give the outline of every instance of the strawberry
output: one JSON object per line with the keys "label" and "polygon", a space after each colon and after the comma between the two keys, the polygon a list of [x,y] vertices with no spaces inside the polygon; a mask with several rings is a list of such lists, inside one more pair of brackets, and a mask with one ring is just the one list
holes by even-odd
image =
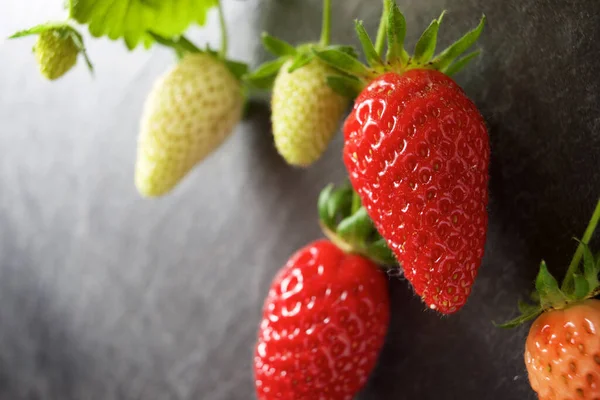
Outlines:
{"label": "strawberry", "polygon": [[319,159],[338,130],[339,122],[350,102],[347,96],[339,94],[327,85],[329,77],[337,74],[335,70],[314,56],[314,50],[335,49],[351,56],[355,56],[352,48],[345,46],[329,46],[329,39],[331,12],[331,0],[325,0],[323,8],[323,29],[320,42],[304,44],[295,48],[291,44],[263,33],[263,43],[266,49],[279,57],[275,60],[268,62],[247,77],[248,82],[259,88],[272,88],[271,116],[273,135],[276,149],[289,165],[307,167]]}
{"label": "strawberry", "polygon": [[[526,342],[524,358],[531,386],[541,399],[587,399],[591,400],[600,398],[600,301],[591,299],[600,293],[600,284],[598,278],[600,271],[600,256],[594,257],[588,245],[600,218],[600,201],[598,201],[595,212],[577,249],[561,286],[549,272],[543,261],[536,280],[536,291],[532,297],[537,304],[520,303],[519,307],[523,315],[499,326],[510,329],[527,321],[536,318],[530,329]],[[583,268],[579,267],[583,258]]]}
{"label": "strawberry", "polygon": [[346,254],[328,240],[318,240],[301,249],[291,257],[272,282],[263,310],[263,316],[259,331],[254,360],[255,385],[258,398],[262,400],[279,399],[283,400],[350,399],[362,388],[375,365],[387,331],[389,320],[389,302],[386,278],[373,262],[362,256]]}
{"label": "strawberry", "polygon": [[61,77],[75,65],[79,54],[82,53],[89,69],[93,71],[92,65],[87,55],[81,34],[72,27],[66,23],[58,22],[42,24],[13,34],[10,38],[18,38],[31,35],[38,35],[33,51],[41,73],[44,77],[50,80],[55,80]]}
{"label": "strawberry", "polygon": [[[487,225],[489,141],[484,120],[476,107],[448,74],[459,70],[476,52],[454,63],[455,58],[474,43],[483,28],[484,20],[471,32],[434,58],[435,42],[442,17],[432,22],[417,44],[414,55],[410,58],[402,46],[405,28],[404,18],[394,3],[387,6],[388,60],[382,61],[361,23],[357,22],[356,29],[371,67],[367,67],[338,51],[328,50],[318,52],[319,57],[355,78],[340,77],[333,82],[340,88],[361,90],[345,123],[343,158],[353,186],[380,234],[385,238],[415,290],[430,308],[446,314],[454,313],[464,305],[469,295],[483,256]],[[382,48],[381,33],[377,48]]]}
{"label": "strawberry", "polygon": [[71,36],[62,37],[58,31],[54,30],[49,30],[40,34],[34,47],[34,53],[40,69],[41,74],[49,80],[55,80],[62,76],[72,68],[77,63],[78,49]]}
{"label": "strawberry", "polygon": [[135,174],[135,184],[142,195],[150,197],[163,195],[168,192],[198,163],[223,143],[229,136],[241,118],[244,99],[240,82],[224,61],[213,54],[192,52],[184,56],[181,61],[157,80],[146,100],[141,120]]}
{"label": "strawberry", "polygon": [[589,300],[561,310],[554,310],[543,313],[532,325],[525,345],[525,361],[532,389],[538,393],[540,399],[595,399],[600,398],[600,300]]}

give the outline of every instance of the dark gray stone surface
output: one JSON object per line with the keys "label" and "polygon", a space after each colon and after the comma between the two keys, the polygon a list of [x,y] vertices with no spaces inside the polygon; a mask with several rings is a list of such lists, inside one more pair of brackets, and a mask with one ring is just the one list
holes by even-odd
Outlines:
{"label": "dark gray stone surface", "polygon": [[[267,107],[258,104],[222,149],[194,171],[170,197],[152,201],[139,199],[132,184],[138,116],[147,90],[172,59],[168,50],[126,52],[121,45],[102,40],[87,42],[97,70],[93,80],[82,66],[53,85],[39,79],[29,49],[34,40],[0,42],[0,400],[220,399],[253,399],[251,355],[261,304],[272,276],[294,250],[320,236],[315,213],[316,194],[327,183],[344,179],[339,136],[322,160],[308,170],[289,169],[275,153],[270,136]],[[490,323],[514,316],[516,300],[528,292],[542,256],[553,271],[563,273],[575,247],[571,237],[582,233],[600,191],[600,3],[592,0],[463,0],[399,1],[409,23],[408,43],[414,43],[419,31],[444,8],[450,11],[442,28],[445,43],[474,25],[483,11],[490,21],[481,40],[482,58],[456,78],[481,109],[489,125],[492,148],[490,224],[485,260],[469,303],[459,314],[446,319],[426,310],[403,280],[390,280],[393,309],[392,327],[380,363],[359,399],[533,399],[521,357],[527,326],[510,332],[496,329]],[[255,65],[266,57],[256,38],[263,29],[293,41],[306,41],[318,36],[320,13],[318,0],[225,0],[232,36],[232,55]],[[57,15],[61,2],[4,0],[0,5],[0,36]],[[380,9],[380,0],[335,0],[334,39],[354,42],[352,20],[360,17],[374,33]],[[192,37],[200,41],[217,39],[214,17],[208,30],[194,30]]]}

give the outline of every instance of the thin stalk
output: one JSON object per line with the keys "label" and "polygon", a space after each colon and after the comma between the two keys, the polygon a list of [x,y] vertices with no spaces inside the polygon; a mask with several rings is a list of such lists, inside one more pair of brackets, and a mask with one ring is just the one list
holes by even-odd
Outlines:
{"label": "thin stalk", "polygon": [[227,55],[228,45],[228,36],[225,18],[224,15],[222,3],[222,0],[218,0],[217,4],[218,8],[219,20],[220,24],[221,36],[221,49],[219,53],[220,57],[225,59]]}
{"label": "thin stalk", "polygon": [[321,35],[320,42],[321,46],[328,46],[330,42],[331,38],[331,0],[323,0],[323,14]]}
{"label": "thin stalk", "polygon": [[581,260],[584,251],[584,247],[589,244],[589,240],[590,241],[600,220],[600,199],[599,199],[596,206],[595,210],[590,220],[582,238],[575,252],[566,274],[565,279],[562,285],[563,290],[568,287],[573,279],[573,274],[577,269]]}
{"label": "thin stalk", "polygon": [[388,1],[384,0],[383,5],[382,15],[380,21],[377,33],[375,44],[375,50],[379,56],[383,57],[383,54],[385,42],[387,27],[388,11],[389,7],[388,6]]}

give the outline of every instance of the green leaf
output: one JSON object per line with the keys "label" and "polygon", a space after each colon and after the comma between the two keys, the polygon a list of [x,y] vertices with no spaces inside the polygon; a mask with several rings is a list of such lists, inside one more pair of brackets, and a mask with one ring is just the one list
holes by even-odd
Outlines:
{"label": "green leaf", "polygon": [[405,18],[393,0],[389,3],[387,30],[388,42],[387,62],[395,62],[399,61],[406,62],[408,58],[408,54],[404,48],[404,42],[406,34],[406,22]]}
{"label": "green leaf", "polygon": [[434,59],[432,63],[435,68],[441,71],[445,70],[450,65],[462,54],[472,46],[478,39],[484,27],[486,19],[485,14],[476,28],[470,31],[457,41],[446,49]]}
{"label": "green leaf", "polygon": [[441,15],[438,19],[431,22],[428,28],[425,30],[415,46],[415,51],[413,57],[416,62],[421,64],[426,62],[430,60],[434,55],[437,42],[437,37],[441,20],[443,19],[444,13],[443,11]]}
{"label": "green leaf", "polygon": [[344,239],[350,242],[366,242],[367,237],[372,233],[375,228],[364,207],[361,207],[357,212],[343,219],[338,225],[336,229],[337,234]]}
{"label": "green leaf", "polygon": [[313,60],[314,56],[312,53],[305,53],[301,54],[296,56],[296,57],[288,69],[288,73],[292,73],[298,69],[301,68],[309,63]]}
{"label": "green leaf", "polygon": [[366,58],[369,65],[374,66],[378,65],[382,65],[383,61],[378,54],[375,49],[372,41],[363,25],[362,21],[356,20],[355,23],[355,29],[358,37],[361,43],[363,52]]}
{"label": "green leaf", "polygon": [[355,76],[361,78],[365,78],[371,76],[372,72],[364,65],[356,59],[345,53],[337,50],[328,49],[321,51],[315,50],[315,54],[323,61],[333,67],[352,76]]}
{"label": "green leaf", "polygon": [[351,77],[339,75],[333,75],[327,77],[327,82],[328,86],[332,88],[335,92],[341,95],[352,99],[357,97],[362,90],[363,86],[362,82],[357,79]]}
{"label": "green leaf", "polygon": [[521,325],[525,322],[529,321],[535,318],[542,313],[542,309],[538,307],[535,309],[531,309],[527,312],[514,319],[501,324],[494,323],[494,325],[500,328],[509,329],[514,328]]}
{"label": "green leaf", "polygon": [[452,76],[461,71],[465,67],[475,58],[480,55],[481,51],[479,49],[468,54],[455,62],[442,71],[447,75]]}
{"label": "green leaf", "polygon": [[270,52],[275,55],[279,57],[292,56],[297,53],[296,48],[287,42],[272,36],[265,32],[262,35],[262,42],[264,47]]}
{"label": "green leaf", "polygon": [[172,37],[181,35],[193,22],[202,25],[206,23],[208,11],[217,5],[217,0],[172,0],[168,1],[154,0],[70,0],[70,16],[79,23],[88,25],[89,32],[95,37],[106,36],[114,40],[123,38],[128,48],[133,49],[142,41],[150,38],[146,33],[150,30],[163,37]]}
{"label": "green leaf", "polygon": [[590,287],[588,282],[584,276],[578,274],[574,274],[573,279],[574,277],[574,291],[572,297],[575,300],[583,300],[589,295],[590,291]]}
{"label": "green leaf", "polygon": [[536,289],[540,296],[540,302],[543,308],[554,307],[565,303],[566,299],[564,294],[560,289],[558,283],[548,270],[545,261],[542,261],[540,265],[540,269],[535,283]]}

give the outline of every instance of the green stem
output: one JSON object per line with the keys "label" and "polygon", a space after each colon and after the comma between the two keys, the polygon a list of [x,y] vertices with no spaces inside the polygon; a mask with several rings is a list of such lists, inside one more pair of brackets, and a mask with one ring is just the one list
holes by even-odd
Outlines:
{"label": "green stem", "polygon": [[584,252],[584,247],[589,244],[589,240],[590,241],[600,220],[600,199],[599,199],[596,206],[595,210],[592,216],[581,240],[578,246],[565,276],[565,279],[562,285],[563,290],[569,285],[573,279],[573,275],[576,271],[578,267]]}
{"label": "green stem", "polygon": [[331,0],[323,0],[323,13],[322,28],[320,42],[321,46],[328,46],[330,42],[331,34]]}
{"label": "green stem", "polygon": [[227,55],[228,45],[228,37],[226,23],[223,10],[222,1],[218,0],[217,4],[218,6],[218,10],[220,26],[221,34],[221,49],[219,53],[220,57],[225,59]]}
{"label": "green stem", "polygon": [[383,56],[386,34],[389,5],[387,0],[384,0],[383,5],[382,15],[380,21],[377,33],[375,44],[375,50],[379,56]]}

